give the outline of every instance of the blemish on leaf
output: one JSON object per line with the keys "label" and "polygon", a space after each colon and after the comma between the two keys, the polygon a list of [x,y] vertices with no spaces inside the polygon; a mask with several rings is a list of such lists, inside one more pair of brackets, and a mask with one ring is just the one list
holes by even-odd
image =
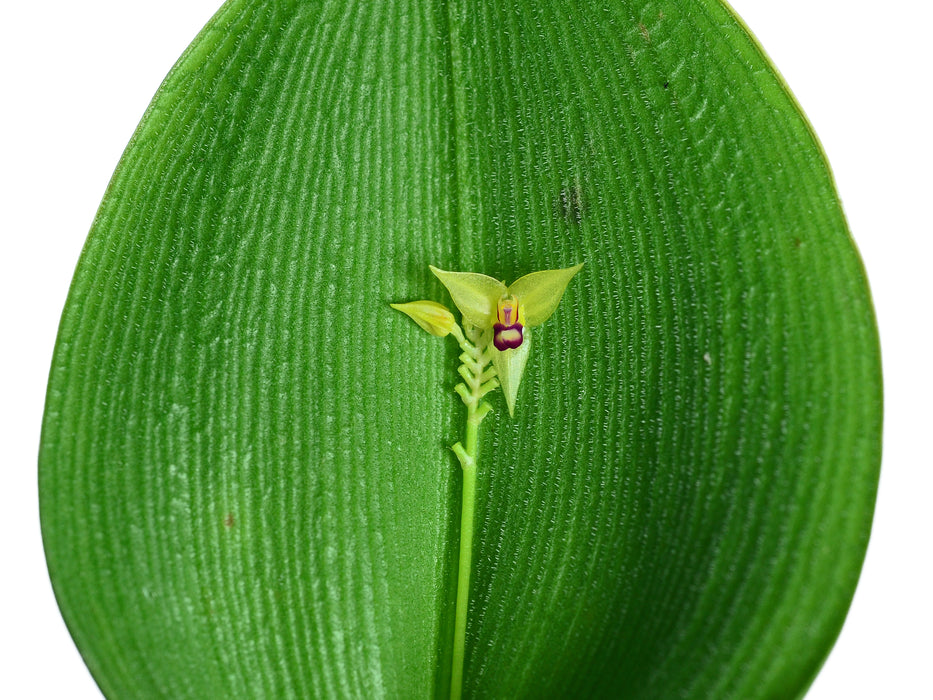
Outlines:
{"label": "blemish on leaf", "polygon": [[799,249],[802,245],[802,240],[799,238],[795,238],[793,242],[794,248]]}
{"label": "blemish on leaf", "polygon": [[703,356],[703,360],[707,365],[711,365],[712,363],[712,358],[710,353],[709,352],[705,352]]}
{"label": "blemish on leaf", "polygon": [[234,515],[232,513],[228,513],[225,517],[223,521],[223,525],[228,529],[233,528],[236,523]]}
{"label": "blemish on leaf", "polygon": [[638,26],[644,40],[649,44],[651,43],[651,39],[649,30],[643,23],[639,22]]}
{"label": "blemish on leaf", "polygon": [[579,224],[582,220],[585,212],[585,205],[579,185],[575,185],[561,190],[556,201],[556,208],[559,216],[568,222]]}

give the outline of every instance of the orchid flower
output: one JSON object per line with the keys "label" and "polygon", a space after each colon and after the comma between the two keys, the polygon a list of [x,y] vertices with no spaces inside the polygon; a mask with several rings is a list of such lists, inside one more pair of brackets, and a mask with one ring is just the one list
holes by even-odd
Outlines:
{"label": "orchid flower", "polygon": [[447,288],[455,304],[463,315],[464,321],[481,330],[493,329],[492,342],[494,348],[492,360],[510,412],[513,417],[518,389],[530,351],[530,334],[528,329],[544,323],[555,311],[570,281],[583,266],[579,264],[569,268],[535,272],[522,277],[510,285],[483,274],[445,271],[431,266],[431,270]]}

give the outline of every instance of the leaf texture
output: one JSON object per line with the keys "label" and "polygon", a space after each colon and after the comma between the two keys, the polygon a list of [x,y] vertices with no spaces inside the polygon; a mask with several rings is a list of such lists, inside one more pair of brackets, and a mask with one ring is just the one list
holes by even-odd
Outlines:
{"label": "leaf texture", "polygon": [[803,694],[837,636],[854,590],[868,538],[880,460],[881,383],[878,341],[867,284],[818,143],[794,101],[743,26],[718,1],[276,2],[233,0],[224,5],[166,78],[118,167],[88,238],[63,316],[51,373],[40,455],[41,514],[49,570],[64,617],[97,682],[108,697],[436,697],[448,693],[459,517],[459,469],[447,446],[458,438],[463,416],[453,393],[457,351],[389,310],[389,302],[447,298],[428,264],[506,279],[586,261],[555,316],[537,330],[513,421],[500,398],[484,426],[465,680],[469,697],[784,698]]}

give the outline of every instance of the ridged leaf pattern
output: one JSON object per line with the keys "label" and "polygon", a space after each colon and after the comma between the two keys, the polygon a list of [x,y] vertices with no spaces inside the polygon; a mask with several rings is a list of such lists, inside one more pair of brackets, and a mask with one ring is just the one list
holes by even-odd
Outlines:
{"label": "ridged leaf pattern", "polygon": [[586,263],[553,317],[536,334],[512,421],[499,394],[484,424],[464,690],[467,697],[784,698],[803,694],[836,637],[852,596],[869,534],[880,456],[881,386],[878,342],[868,289],[819,145],[792,98],[740,23],[717,0],[287,2],[233,0],[225,4],[167,77],[120,163],[93,226],[65,309],[51,374],[40,457],[42,525],[52,579],[66,622],[102,690],[110,698],[444,697],[448,692],[459,514],[459,468],[448,447],[461,434],[462,408],[453,392],[457,351],[388,308],[391,301],[450,300],[427,266],[479,272],[510,281],[530,272]]}

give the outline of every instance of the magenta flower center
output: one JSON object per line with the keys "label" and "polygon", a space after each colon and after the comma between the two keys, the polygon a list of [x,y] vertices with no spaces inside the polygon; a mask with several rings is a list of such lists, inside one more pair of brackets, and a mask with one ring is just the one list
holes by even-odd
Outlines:
{"label": "magenta flower center", "polygon": [[498,303],[497,314],[497,322],[493,328],[494,332],[493,343],[497,350],[502,351],[519,347],[524,340],[523,333],[522,315],[518,300],[514,297],[505,297]]}

